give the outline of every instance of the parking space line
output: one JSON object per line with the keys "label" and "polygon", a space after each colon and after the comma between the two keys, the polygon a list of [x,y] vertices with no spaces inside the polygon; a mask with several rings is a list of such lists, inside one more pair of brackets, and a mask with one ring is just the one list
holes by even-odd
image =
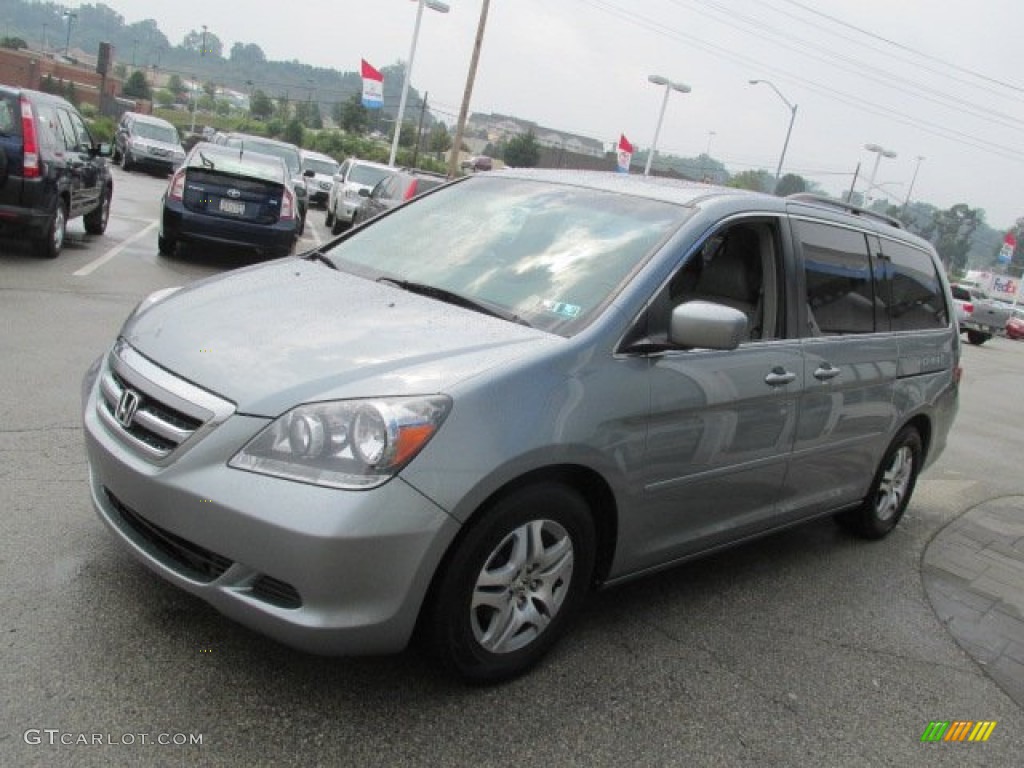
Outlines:
{"label": "parking space line", "polygon": [[103,255],[73,273],[74,276],[87,276],[100,267],[115,257],[131,244],[149,234],[152,230],[158,226],[159,221],[153,220],[147,226]]}

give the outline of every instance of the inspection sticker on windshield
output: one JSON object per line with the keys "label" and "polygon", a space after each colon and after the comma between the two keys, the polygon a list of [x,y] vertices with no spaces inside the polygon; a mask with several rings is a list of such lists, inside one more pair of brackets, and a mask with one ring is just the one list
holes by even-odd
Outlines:
{"label": "inspection sticker on windshield", "polygon": [[577,305],[549,300],[541,300],[541,306],[547,311],[568,318],[575,318],[581,313],[581,307]]}

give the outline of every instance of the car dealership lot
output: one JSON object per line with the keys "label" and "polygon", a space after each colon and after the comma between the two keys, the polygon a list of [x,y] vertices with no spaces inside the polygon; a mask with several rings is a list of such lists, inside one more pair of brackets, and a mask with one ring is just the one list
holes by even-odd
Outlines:
{"label": "car dealership lot", "polygon": [[[0,360],[0,505],[0,577],[4,582],[0,744],[12,765],[168,764],[500,765],[519,760],[556,765],[877,765],[1010,765],[1024,746],[1024,713],[956,644],[935,616],[921,584],[920,561],[927,543],[944,525],[985,499],[1022,493],[1017,454],[1024,414],[1015,404],[1024,366],[1024,346],[997,337],[981,348],[965,346],[961,411],[945,455],[922,477],[905,520],[891,537],[873,544],[849,538],[827,519],[594,596],[580,622],[537,671],[497,688],[465,688],[442,677],[415,653],[375,659],[324,659],[295,653],[230,622],[205,604],[151,575],[118,547],[90,508],[79,418],[79,381],[88,364],[106,349],[129,310],[147,293],[250,262],[245,255],[221,254],[210,262],[195,252],[170,259],[157,255],[155,223],[165,179],[114,169],[115,193],[107,235],[93,238],[73,223],[67,250],[55,261],[38,260],[27,247],[0,241]],[[986,744],[921,744],[922,731],[934,720],[987,720],[999,723]],[[322,211],[314,209],[300,249],[326,239]],[[202,735],[202,745],[158,745],[159,735]]]}

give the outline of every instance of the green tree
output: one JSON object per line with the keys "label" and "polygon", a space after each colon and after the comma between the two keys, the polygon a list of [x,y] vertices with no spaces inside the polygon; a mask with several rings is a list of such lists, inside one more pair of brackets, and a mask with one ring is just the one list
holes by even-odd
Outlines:
{"label": "green tree", "polygon": [[7,49],[17,50],[22,49],[27,49],[29,44],[22,38],[14,36],[4,36],[0,41],[0,47]]}
{"label": "green tree", "polygon": [[776,195],[783,197],[793,194],[805,192],[809,189],[807,183],[801,176],[794,174],[785,174],[779,180],[775,190]]}
{"label": "green tree", "polygon": [[148,99],[152,98],[152,92],[144,72],[140,70],[135,70],[127,79],[124,84],[122,91],[123,95],[130,98],[143,99]]}
{"label": "green tree", "polygon": [[448,151],[452,147],[453,140],[444,123],[439,122],[432,127],[428,139],[428,147],[430,151],[440,154]]}
{"label": "green tree", "polygon": [[162,108],[169,108],[175,103],[176,97],[174,93],[170,90],[165,88],[157,91],[154,96],[154,101]]}
{"label": "green tree", "polygon": [[283,138],[284,140],[300,147],[303,145],[304,131],[302,124],[297,118],[292,118],[287,124],[284,129]]}
{"label": "green tree", "polygon": [[263,120],[268,120],[274,113],[274,106],[272,101],[264,91],[257,89],[253,94],[250,105],[250,109],[251,115],[255,118]]}
{"label": "green tree", "polygon": [[266,63],[266,57],[263,51],[258,45],[252,44],[243,44],[237,41],[232,47],[229,55],[229,59],[232,63],[247,67]]}
{"label": "green tree", "polygon": [[948,271],[962,273],[966,271],[966,260],[972,236],[980,224],[984,222],[984,211],[980,209],[972,209],[961,202],[944,211],[937,211],[933,217],[935,228],[934,233],[934,245]]}
{"label": "green tree", "polygon": [[517,135],[508,141],[504,150],[504,162],[513,167],[535,167],[540,160],[540,148],[532,129],[525,134]]}
{"label": "green tree", "polygon": [[775,180],[773,175],[763,170],[746,170],[734,175],[726,182],[726,186],[762,192],[769,192],[774,185]]}
{"label": "green tree", "polygon": [[198,54],[204,57],[219,59],[223,57],[223,44],[219,37],[208,30],[204,31],[193,30],[185,35],[180,47],[187,51]]}
{"label": "green tree", "polygon": [[399,146],[405,148],[411,148],[415,144],[417,132],[417,124],[411,120],[404,120],[401,129],[399,137]]}
{"label": "green tree", "polygon": [[338,110],[334,117],[336,123],[347,133],[361,135],[366,132],[369,121],[369,110],[362,104],[360,95],[354,93],[350,98],[336,106]]}

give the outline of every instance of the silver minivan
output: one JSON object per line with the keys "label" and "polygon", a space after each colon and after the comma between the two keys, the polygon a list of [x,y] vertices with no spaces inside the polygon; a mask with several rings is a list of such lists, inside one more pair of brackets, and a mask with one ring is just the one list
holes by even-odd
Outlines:
{"label": "silver minivan", "polygon": [[84,381],[84,417],[93,502],[110,531],[146,566],[242,623],[300,649],[325,654],[385,653],[404,648],[416,627],[446,668],[467,679],[491,682],[519,674],[536,662],[564,631],[587,593],[826,514],[867,539],[887,535],[905,512],[919,473],[941,453],[957,409],[960,347],[947,284],[932,246],[881,217],[818,198],[780,198],[700,185],[601,173],[501,171],[466,178],[420,196],[314,251],[159,292],[143,300]]}

